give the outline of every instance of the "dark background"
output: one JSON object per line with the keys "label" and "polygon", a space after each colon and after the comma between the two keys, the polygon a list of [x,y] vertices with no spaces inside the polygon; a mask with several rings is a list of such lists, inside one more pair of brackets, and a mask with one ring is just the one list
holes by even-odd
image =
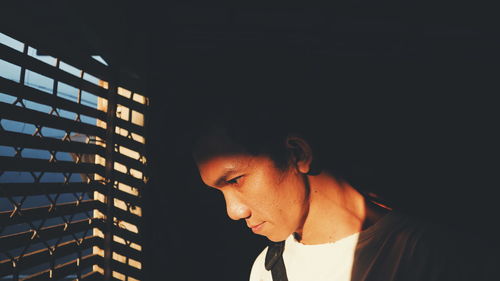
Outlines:
{"label": "dark background", "polygon": [[2,10],[1,29],[40,43],[57,52],[71,54],[76,59],[98,53],[121,75],[137,80],[146,90],[151,106],[148,125],[148,140],[150,181],[145,196],[145,271],[151,280],[247,280],[251,264],[265,244],[265,240],[250,233],[244,224],[232,222],[226,215],[222,195],[203,187],[184,144],[184,137],[197,121],[224,107],[260,109],[255,104],[272,104],[301,116],[334,144],[340,142],[351,157],[356,182],[385,196],[392,205],[409,213],[450,226],[458,231],[481,236],[496,245],[498,170],[498,105],[494,99],[498,92],[499,37],[495,9],[482,3],[451,2],[408,4],[385,1],[345,1],[311,7],[296,4],[278,5],[234,5],[219,3],[210,6],[192,1],[170,2],[85,1],[69,4],[62,1],[37,2],[29,0]]}

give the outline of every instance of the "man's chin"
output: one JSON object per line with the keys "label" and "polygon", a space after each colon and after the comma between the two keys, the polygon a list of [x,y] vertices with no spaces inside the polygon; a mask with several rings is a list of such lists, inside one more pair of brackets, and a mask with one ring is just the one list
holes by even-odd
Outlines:
{"label": "man's chin", "polygon": [[270,235],[272,236],[266,236],[268,240],[269,240],[276,243],[279,242],[281,242],[287,239],[288,236],[285,237],[281,236],[274,236]]}

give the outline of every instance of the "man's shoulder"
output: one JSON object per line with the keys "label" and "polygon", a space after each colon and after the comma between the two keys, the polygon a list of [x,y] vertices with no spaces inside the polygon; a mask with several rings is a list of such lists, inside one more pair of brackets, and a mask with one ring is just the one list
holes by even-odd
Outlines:
{"label": "man's shoulder", "polygon": [[394,236],[390,239],[397,249],[404,249],[403,260],[407,262],[408,268],[405,268],[407,273],[418,274],[429,274],[423,279],[430,280],[492,280],[493,272],[498,272],[499,261],[491,251],[481,237],[472,233],[461,230],[429,218],[415,216],[404,214],[397,214],[399,217],[398,224],[399,228],[395,226]]}

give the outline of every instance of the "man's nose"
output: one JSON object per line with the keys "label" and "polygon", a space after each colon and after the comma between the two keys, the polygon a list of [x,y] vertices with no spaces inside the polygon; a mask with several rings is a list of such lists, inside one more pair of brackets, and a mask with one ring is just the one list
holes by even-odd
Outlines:
{"label": "man's nose", "polygon": [[227,191],[223,191],[224,199],[225,197],[227,213],[230,218],[234,220],[244,219],[250,217],[251,213],[250,209],[244,204],[240,198],[238,198],[237,194],[233,194],[235,193],[229,190]]}

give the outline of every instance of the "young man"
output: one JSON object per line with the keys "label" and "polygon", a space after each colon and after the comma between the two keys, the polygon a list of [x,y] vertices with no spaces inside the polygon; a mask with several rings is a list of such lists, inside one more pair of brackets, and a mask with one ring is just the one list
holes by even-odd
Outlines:
{"label": "young man", "polygon": [[318,153],[307,138],[300,134],[286,122],[246,115],[246,120],[223,118],[206,128],[198,138],[194,150],[194,156],[203,182],[223,193],[229,217],[234,220],[245,220],[248,227],[256,234],[265,236],[272,242],[255,260],[250,277],[250,281],[307,280],[321,281],[326,280],[349,281],[382,280],[493,280],[491,259],[476,255],[481,252],[473,252],[470,241],[461,241],[458,235],[418,219],[408,217],[376,201],[354,187],[337,171],[327,168],[328,159]]}

